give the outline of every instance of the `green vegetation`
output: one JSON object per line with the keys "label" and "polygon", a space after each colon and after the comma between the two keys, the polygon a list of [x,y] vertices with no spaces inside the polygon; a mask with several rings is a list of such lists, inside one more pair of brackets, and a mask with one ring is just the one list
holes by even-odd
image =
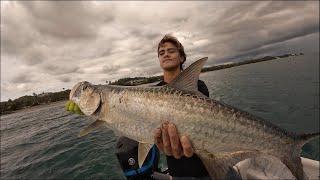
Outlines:
{"label": "green vegetation", "polygon": [[143,84],[151,83],[155,82],[160,81],[163,79],[163,76],[153,76],[151,77],[144,77],[124,78],[114,81],[116,82],[111,82],[108,84],[113,85],[131,86],[135,86]]}
{"label": "green vegetation", "polygon": [[49,103],[68,99],[70,92],[70,90],[65,90],[63,91],[57,92],[51,93],[53,92],[37,94],[33,92],[33,96],[28,95],[20,97],[14,100],[9,99],[9,100],[4,102],[0,102],[0,114],[7,114],[17,110],[23,109],[25,108],[43,104],[47,104]]}

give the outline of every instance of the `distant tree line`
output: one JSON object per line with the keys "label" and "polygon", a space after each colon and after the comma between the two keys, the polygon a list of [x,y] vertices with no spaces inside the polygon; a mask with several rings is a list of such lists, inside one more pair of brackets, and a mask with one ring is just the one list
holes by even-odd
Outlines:
{"label": "distant tree line", "polygon": [[55,92],[51,92],[39,94],[33,93],[33,95],[28,95],[20,97],[14,100],[9,99],[9,100],[4,102],[0,102],[0,110],[1,108],[0,114],[7,114],[12,112],[18,110],[28,107],[30,107],[42,104],[46,104],[52,102],[60,101],[62,100],[66,100],[69,98],[70,90],[63,90],[65,91]]}
{"label": "distant tree line", "polygon": [[204,68],[200,71],[203,72],[212,71],[217,70],[229,68],[242,65],[254,63],[265,61],[274,60],[274,59],[283,58],[291,56],[305,55],[302,53],[299,54],[286,54],[278,56],[272,57],[274,56],[266,56],[262,58],[254,59],[250,60],[246,60],[238,62],[233,62],[233,63],[217,65],[209,67]]}
{"label": "distant tree line", "polygon": [[265,57],[257,59],[241,61],[242,62],[236,62],[227,64],[217,65],[209,67],[203,68],[201,72],[204,72],[217,70],[229,68],[242,65],[254,63],[265,61],[276,59],[276,57],[269,56],[265,56]]}
{"label": "distant tree line", "polygon": [[131,86],[135,86],[143,84],[151,83],[155,82],[160,81],[163,79],[163,76],[153,76],[151,77],[137,77],[129,78],[131,77],[122,78],[113,82],[109,82],[109,85],[114,85]]}

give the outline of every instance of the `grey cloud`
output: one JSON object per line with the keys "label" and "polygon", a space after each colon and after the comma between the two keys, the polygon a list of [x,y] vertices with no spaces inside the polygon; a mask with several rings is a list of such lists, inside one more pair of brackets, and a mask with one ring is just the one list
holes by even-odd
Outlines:
{"label": "grey cloud", "polygon": [[32,76],[30,74],[26,73],[21,73],[16,75],[11,79],[11,83],[19,84],[20,83],[28,83],[32,82]]}
{"label": "grey cloud", "polygon": [[146,37],[145,38],[154,40],[154,39],[158,38],[161,34],[160,32],[150,31],[147,32],[142,35]]}
{"label": "grey cloud", "polygon": [[78,71],[79,69],[79,67],[78,66],[65,64],[66,65],[51,64],[47,64],[43,66],[43,70],[44,72],[49,74],[52,75],[58,75],[74,73]]}
{"label": "grey cloud", "polygon": [[[159,65],[157,57],[157,53],[150,50],[145,50],[145,53],[144,52],[143,51],[138,53],[140,55],[134,56],[130,58],[131,60],[125,64],[125,66],[131,68],[135,68],[148,67],[155,66],[159,68],[160,68]],[[143,52],[144,53],[144,54],[140,54]]]}
{"label": "grey cloud", "polygon": [[105,49],[107,50],[102,51],[102,54],[101,52],[100,57],[108,56],[111,55],[112,49],[112,47],[108,46],[110,47]]}
{"label": "grey cloud", "polygon": [[[305,36],[319,31],[318,30],[319,25],[315,24],[311,24],[308,26],[306,26],[302,28],[300,28],[295,31],[290,32],[290,31],[286,33],[282,32],[278,32],[279,36],[279,37],[274,36],[274,39],[266,40],[266,41],[255,44],[251,44],[250,46],[244,46],[240,48],[239,47],[239,51],[246,51],[256,49],[266,45],[275,44],[281,42],[282,42],[299,37]],[[274,33],[277,34],[277,32]],[[248,40],[250,40],[249,38]]]}
{"label": "grey cloud", "polygon": [[[102,12],[100,12],[95,9],[89,8],[93,6],[92,5],[82,1],[52,1],[36,2],[24,1],[20,3],[31,13],[31,22],[35,29],[37,29],[40,33],[49,35],[54,37],[63,39],[92,38],[96,37],[99,27],[100,23],[107,23],[113,20],[112,14],[98,14]],[[113,10],[110,7],[109,11]]]}
{"label": "grey cloud", "polygon": [[238,21],[247,17],[253,16],[258,19],[258,18],[281,12],[288,11],[297,11],[302,10],[310,6],[316,5],[315,2],[292,1],[289,2],[283,1],[239,1],[233,4],[232,4],[230,8],[225,8],[223,13],[219,16],[219,21],[223,20],[224,22],[231,23],[235,21]]}
{"label": "grey cloud", "polygon": [[83,69],[80,68],[75,71],[75,72],[79,74],[81,74],[85,73]]}
{"label": "grey cloud", "polygon": [[[33,1],[21,1],[19,2],[9,2],[5,9],[2,6],[1,25],[1,49],[2,53],[14,54],[19,55],[23,55],[30,46],[36,47],[40,45],[46,45],[50,47],[53,54],[62,44],[65,46],[75,46],[81,43],[89,44],[91,40],[95,40],[98,35],[100,27],[114,20],[112,4],[102,7],[90,2],[84,2],[66,1],[62,2],[52,1],[37,2]],[[27,60],[27,63],[34,64],[35,60]]]}
{"label": "grey cloud", "polygon": [[160,33],[159,30],[155,30],[150,28],[141,28],[139,29],[134,30],[136,31],[132,31],[132,35],[143,38],[149,40],[153,40],[157,38],[161,35],[161,31]]}
{"label": "grey cloud", "polygon": [[186,13],[184,17],[173,17],[172,21],[176,23],[185,23],[189,21],[189,16],[188,18]]}
{"label": "grey cloud", "polygon": [[[7,9],[2,9],[4,7],[1,7],[1,20],[1,53],[14,54],[18,55],[21,54],[22,50],[23,49],[33,44],[36,33],[33,34],[34,31],[33,31],[28,22],[28,16],[26,11],[16,2],[13,2],[8,5]],[[21,22],[25,22],[26,23],[21,23]]]}
{"label": "grey cloud", "polygon": [[[183,44],[188,55],[187,64],[203,56],[209,56],[208,65],[220,62],[270,54],[280,54],[295,50],[315,49],[319,30],[319,3],[306,1],[269,1],[233,2],[229,1],[195,2],[132,2],[128,3],[99,1],[100,2],[76,1],[57,2],[53,1],[40,2],[26,1],[7,2],[6,7],[1,6],[1,51],[2,63],[6,64],[6,72],[17,73],[16,77],[11,74],[6,76],[7,88],[12,90],[19,86],[21,94],[24,88],[29,87],[36,89],[46,88],[43,84],[53,83],[60,88],[84,80],[95,82],[103,80],[115,80],[119,78],[137,76],[147,76],[162,73],[157,57],[157,44],[165,33],[173,33]],[[21,71],[29,72],[25,77],[19,76]],[[15,64],[20,68],[15,68]],[[41,73],[41,77],[36,76]]]}
{"label": "grey cloud", "polygon": [[26,59],[27,66],[28,65],[35,65],[40,63],[44,60],[37,56],[34,57]]}
{"label": "grey cloud", "polygon": [[104,65],[102,69],[101,73],[107,74],[111,74],[115,73],[120,69],[120,65],[116,65],[109,64],[105,65]]}
{"label": "grey cloud", "polygon": [[61,76],[63,77],[58,77],[58,79],[62,82],[71,82],[71,78],[67,76]]}
{"label": "grey cloud", "polygon": [[[219,57],[226,56],[225,54],[236,56],[265,46],[269,46],[275,44],[295,38],[305,36],[319,31],[319,16],[317,15],[319,12],[317,8],[313,6],[315,2],[297,2],[293,3],[281,2],[273,2],[240,2],[236,3],[230,8],[225,9],[223,13],[219,15],[218,21],[212,21],[212,22],[203,34],[208,34],[206,38],[215,40],[210,42],[205,49],[199,51],[204,52],[214,52]],[[295,15],[299,13],[299,17]],[[222,24],[221,22],[226,22]]]}
{"label": "grey cloud", "polygon": [[290,9],[294,10],[304,8],[311,4],[308,4],[304,2],[294,1],[290,1],[290,3],[288,3],[284,1],[270,1],[268,2],[264,2],[263,6],[259,8],[260,10],[255,13],[258,16],[264,16],[277,13],[282,11],[284,8],[285,7],[286,9]]}
{"label": "grey cloud", "polygon": [[254,49],[250,51],[237,54],[236,56],[226,56],[223,58],[219,60],[214,63],[213,64],[221,62],[224,62],[224,60],[233,61],[239,61],[254,58],[272,55],[278,55],[286,53],[301,53],[299,52],[308,53],[315,53],[319,48],[319,40],[315,41],[313,40],[318,39],[319,39],[319,32],[311,34],[301,37],[301,36],[296,38],[270,45]]}
{"label": "grey cloud", "polygon": [[27,65],[31,66],[39,64],[44,61],[45,57],[44,52],[40,51],[36,48],[32,48],[34,49],[30,49],[29,51],[25,51],[25,54],[23,56],[24,60]]}
{"label": "grey cloud", "polygon": [[151,57],[149,56],[156,57],[157,57],[157,51],[152,51],[152,49],[145,47],[147,48],[142,48],[137,50],[136,52],[138,56],[146,56]]}

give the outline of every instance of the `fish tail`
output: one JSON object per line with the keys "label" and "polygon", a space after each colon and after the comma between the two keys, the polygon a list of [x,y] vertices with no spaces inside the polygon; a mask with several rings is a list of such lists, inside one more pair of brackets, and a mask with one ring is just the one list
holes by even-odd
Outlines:
{"label": "fish tail", "polygon": [[303,180],[308,179],[303,170],[303,168],[300,156],[302,149],[303,145],[304,145],[311,140],[319,136],[320,136],[320,133],[318,132],[316,133],[312,133],[296,135],[294,137],[294,148],[292,149],[292,153],[289,153],[283,156],[283,158],[281,158],[282,162],[289,168],[292,173],[297,179],[298,180]]}
{"label": "fish tail", "polygon": [[320,136],[320,132],[316,132],[318,133],[311,133],[296,135],[295,139],[297,147],[302,148],[303,146],[304,145],[311,140],[319,136]]}
{"label": "fish tail", "polygon": [[288,155],[280,159],[286,165],[293,175],[294,176],[295,176],[297,180],[304,180],[308,179],[303,170],[302,161],[301,163],[301,158],[299,156],[297,157],[292,156]]}

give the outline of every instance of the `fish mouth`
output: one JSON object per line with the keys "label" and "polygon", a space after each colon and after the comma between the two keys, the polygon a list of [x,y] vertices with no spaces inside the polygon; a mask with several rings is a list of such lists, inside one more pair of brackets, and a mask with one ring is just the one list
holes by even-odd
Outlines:
{"label": "fish mouth", "polygon": [[81,85],[83,83],[81,82],[80,82],[75,85],[73,87],[70,92],[69,96],[69,100],[73,100],[73,99],[76,95],[77,94],[79,93],[76,93]]}
{"label": "fish mouth", "polygon": [[82,81],[84,82],[80,82],[75,85],[74,86],[71,90],[69,96],[69,100],[78,101],[81,95],[81,91],[83,91],[90,83],[86,81]]}

